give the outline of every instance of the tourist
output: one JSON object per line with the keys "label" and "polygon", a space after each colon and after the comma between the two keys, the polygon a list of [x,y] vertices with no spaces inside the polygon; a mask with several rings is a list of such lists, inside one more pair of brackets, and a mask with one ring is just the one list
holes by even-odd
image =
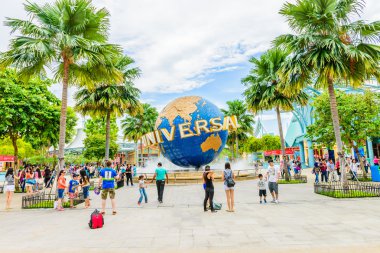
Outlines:
{"label": "tourist", "polygon": [[337,180],[340,181],[341,181],[341,175],[340,166],[340,162],[339,158],[338,158],[335,165],[337,166],[335,166],[336,168],[336,172],[338,177]]}
{"label": "tourist", "polygon": [[235,181],[234,183],[235,176],[232,170],[229,162],[225,163],[225,169],[222,175],[222,179],[224,182],[224,187],[226,194],[227,201],[227,205],[228,209],[225,211],[229,212],[233,212],[235,211],[234,206],[234,191]]}
{"label": "tourist", "polygon": [[329,181],[333,182],[337,181],[338,176],[337,173],[336,168],[335,170],[335,165],[332,159],[330,158],[328,162],[327,163],[328,179]]}
{"label": "tourist", "polygon": [[315,183],[318,184],[319,182],[320,165],[320,161],[318,160],[316,160],[314,164],[313,172],[315,175]]}
{"label": "tourist", "polygon": [[326,182],[326,183],[328,182],[327,167],[326,162],[327,161],[323,160],[320,166],[321,176],[321,182]]}
{"label": "tourist", "polygon": [[258,185],[260,201],[260,205],[261,204],[263,203],[262,199],[263,197],[264,203],[267,203],[266,198],[267,195],[266,190],[266,182],[263,178],[263,175],[261,174],[259,174],[259,180],[257,185]]}
{"label": "tourist", "polygon": [[279,203],[278,198],[279,198],[278,185],[279,171],[279,167],[274,165],[273,160],[269,160],[269,164],[267,172],[268,184],[269,191],[271,194],[273,199],[272,202],[277,204]]}
{"label": "tourist", "polygon": [[153,183],[154,180],[156,180],[157,191],[158,195],[158,199],[159,203],[163,203],[163,195],[165,184],[165,178],[167,183],[168,183],[168,176],[167,171],[166,169],[162,167],[162,163],[160,162],[159,162],[155,171],[155,173],[151,182]]}
{"label": "tourist", "polygon": [[298,171],[297,168],[297,164],[296,160],[293,160],[292,164],[292,168],[294,172],[294,175],[297,175]]}
{"label": "tourist", "polygon": [[57,205],[56,209],[59,211],[63,211],[64,210],[63,205],[63,200],[65,192],[66,186],[66,180],[65,176],[66,172],[63,170],[61,170],[58,175],[58,183],[57,181],[58,187],[57,185],[58,191],[58,198]]}
{"label": "tourist", "polygon": [[368,174],[370,166],[370,164],[367,159],[366,160],[364,156],[363,158],[364,168],[366,173]]}
{"label": "tourist", "polygon": [[49,167],[46,167],[44,171],[44,178],[45,188],[49,188],[51,184],[51,171]]}
{"label": "tourist", "polygon": [[129,180],[131,184],[132,187],[133,185],[132,169],[132,165],[128,164],[126,168],[126,183],[128,187],[129,185]]}
{"label": "tourist", "polygon": [[25,168],[24,170],[20,170],[18,174],[19,180],[19,181],[21,188],[22,193],[26,192],[25,191],[25,183],[26,185],[25,181],[26,181],[25,179],[26,175]]}
{"label": "tourist", "polygon": [[26,179],[25,183],[26,191],[27,195],[29,195],[33,193],[33,188],[36,183],[36,180],[34,179],[34,175],[33,171],[31,167],[28,167],[26,170],[25,179]]}
{"label": "tourist", "polygon": [[114,169],[111,168],[112,163],[111,161],[107,161],[106,163],[106,167],[100,171],[99,179],[99,183],[98,187],[102,186],[102,191],[101,195],[102,201],[102,210],[101,212],[104,216],[105,212],[106,203],[107,195],[109,194],[111,200],[112,210],[112,214],[115,215],[117,214],[116,210],[115,193],[115,179],[119,179],[119,177]]}
{"label": "tourist", "polygon": [[13,168],[8,168],[8,169],[5,176],[5,180],[6,184],[7,184],[5,188],[6,198],[6,205],[5,209],[10,209],[11,207],[11,203],[14,191],[15,191],[15,181],[16,179],[20,179],[18,176],[14,175],[14,171]]}
{"label": "tourist", "polygon": [[208,202],[212,213],[215,213],[213,201],[214,193],[214,187],[213,183],[214,177],[214,172],[210,171],[210,166],[208,165],[205,167],[205,171],[203,175],[203,181],[205,185],[205,191],[204,206],[204,210],[205,212],[209,210],[207,208],[207,204]]}
{"label": "tourist", "polygon": [[80,181],[80,186],[82,187],[83,193],[83,197],[85,200],[85,208],[91,207],[90,206],[89,190],[90,188],[90,178],[89,178],[84,170],[81,170],[80,173],[80,178],[81,176],[79,183]]}
{"label": "tourist", "polygon": [[350,169],[352,173],[352,180],[356,180],[355,179],[357,180],[357,176],[358,168],[360,167],[360,163],[357,163],[359,162],[355,159],[352,159],[352,160],[351,164]]}
{"label": "tourist", "polygon": [[138,205],[141,205],[141,203],[144,197],[145,203],[148,203],[148,200],[146,192],[147,185],[145,184],[145,180],[143,179],[145,179],[144,175],[140,175],[138,179],[139,179],[139,189],[140,197],[138,201]]}
{"label": "tourist", "polygon": [[[74,204],[74,200],[78,195],[78,191],[79,181],[78,183],[79,175],[75,173],[72,175],[72,179],[69,182],[68,192],[69,194],[70,204],[70,208],[75,208]],[[82,169],[81,171],[83,171]]]}
{"label": "tourist", "polygon": [[375,166],[379,166],[379,160],[376,155],[375,157],[374,155],[374,157],[373,161]]}
{"label": "tourist", "polygon": [[36,182],[35,187],[35,192],[38,192],[40,188],[40,185],[42,185],[42,175],[40,169],[41,168],[37,168],[34,174]]}

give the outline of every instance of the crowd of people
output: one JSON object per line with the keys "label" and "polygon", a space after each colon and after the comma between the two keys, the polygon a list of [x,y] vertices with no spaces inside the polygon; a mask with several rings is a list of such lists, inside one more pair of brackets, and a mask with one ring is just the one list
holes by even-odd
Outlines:
{"label": "crowd of people", "polygon": [[[326,182],[336,182],[341,180],[341,166],[339,160],[334,161],[333,159],[316,159],[312,172],[315,176],[315,183]],[[351,180],[357,180],[359,170],[363,170],[360,163],[362,162],[364,170],[367,174],[369,172],[370,164],[368,160],[363,157],[360,158],[361,162],[358,159],[350,157],[345,157],[345,169],[347,173],[351,174]]]}

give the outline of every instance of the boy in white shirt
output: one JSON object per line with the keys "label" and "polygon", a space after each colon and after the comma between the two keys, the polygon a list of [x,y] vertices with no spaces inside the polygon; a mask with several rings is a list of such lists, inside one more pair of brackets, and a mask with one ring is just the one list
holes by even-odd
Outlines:
{"label": "boy in white shirt", "polygon": [[271,194],[273,198],[272,203],[276,203],[277,204],[279,203],[278,198],[279,194],[278,193],[278,182],[280,170],[278,166],[275,166],[273,160],[269,160],[269,164],[267,173],[268,183],[268,187]]}
{"label": "boy in white shirt", "polygon": [[262,204],[263,203],[262,201],[262,197],[264,200],[264,204],[265,203],[267,203],[266,198],[267,193],[266,192],[266,182],[263,178],[263,175],[261,174],[259,174],[258,188],[259,190],[260,204]]}

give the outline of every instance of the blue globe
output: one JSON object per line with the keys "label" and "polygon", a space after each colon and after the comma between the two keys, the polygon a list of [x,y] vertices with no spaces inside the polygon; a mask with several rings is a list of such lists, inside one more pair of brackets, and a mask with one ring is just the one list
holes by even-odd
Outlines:
{"label": "blue globe", "polygon": [[[182,167],[193,167],[198,168],[211,162],[218,156],[223,149],[226,143],[229,131],[225,130],[211,132],[203,131],[197,131],[196,122],[203,119],[203,124],[207,123],[207,128],[210,129],[210,120],[218,117],[222,120],[218,122],[223,124],[224,115],[219,108],[207,100],[197,96],[188,96],[178,98],[168,104],[159,115],[156,124],[156,130],[166,129],[167,134],[171,133],[172,127],[175,126],[174,136],[173,140],[169,140],[163,135],[163,142],[159,144],[161,154],[176,165]],[[194,133],[194,136],[183,138],[181,136],[179,125],[184,123],[188,123],[186,133]]]}

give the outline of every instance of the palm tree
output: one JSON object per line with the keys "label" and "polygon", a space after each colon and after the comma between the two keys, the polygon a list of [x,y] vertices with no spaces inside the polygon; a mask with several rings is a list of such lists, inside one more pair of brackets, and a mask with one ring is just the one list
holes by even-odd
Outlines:
{"label": "palm tree", "polygon": [[246,139],[248,134],[252,134],[253,130],[254,116],[249,112],[247,107],[244,101],[236,99],[238,100],[228,101],[227,100],[228,110],[222,109],[222,111],[226,116],[230,116],[235,115],[237,118],[238,124],[241,126],[234,132],[229,134],[230,143],[231,143],[235,142],[235,146],[236,152],[235,158],[238,158],[239,150],[239,140],[243,140]]}
{"label": "palm tree", "polygon": [[109,12],[105,9],[96,9],[89,0],[59,0],[51,4],[47,3],[43,5],[27,2],[24,7],[29,19],[25,20],[12,18],[7,18],[5,24],[12,29],[12,33],[16,32],[20,34],[11,40],[9,50],[1,54],[0,67],[3,68],[11,65],[17,68],[21,76],[28,78],[33,75],[44,75],[48,69],[53,71],[56,81],[62,81],[62,99],[60,119],[59,152],[60,168],[64,166],[64,153],[67,107],[67,99],[68,85],[92,85],[94,80],[107,78],[120,81],[122,78],[120,73],[114,69],[105,66],[113,56],[121,51],[118,46],[107,43],[109,26]]}
{"label": "palm tree", "polygon": [[288,94],[284,93],[282,87],[281,89],[282,80],[279,75],[279,70],[286,61],[288,54],[285,50],[276,49],[271,49],[266,52],[259,58],[251,58],[250,61],[253,65],[249,75],[242,80],[242,81],[247,87],[244,93],[245,98],[249,109],[256,113],[257,111],[270,110],[274,108],[276,112],[281,143],[281,147],[283,162],[283,170],[286,176],[286,180],[289,180],[289,174],[285,162],[285,144],[280,111],[289,111],[293,110],[293,104],[306,105],[308,100],[307,94],[301,90]]}
{"label": "palm tree", "polygon": [[106,131],[105,154],[105,160],[109,160],[110,132],[110,125],[111,117],[119,117],[126,113],[134,115],[140,112],[141,106],[139,101],[140,91],[139,89],[135,88],[132,81],[139,76],[140,72],[138,68],[130,68],[130,65],[134,63],[133,59],[127,56],[121,56],[115,60],[114,66],[123,73],[124,83],[120,84],[102,85],[94,89],[83,88],[76,93],[75,97],[77,101],[76,105],[76,109],[85,115],[89,114],[93,116],[102,116],[106,117]]}
{"label": "palm tree", "polygon": [[[125,119],[122,122],[122,127],[124,134],[124,138],[134,142],[135,144],[135,149],[136,163],[138,163],[137,146],[138,141],[140,140],[141,152],[141,157],[143,154],[143,149],[141,139],[143,135],[154,130],[156,121],[158,116],[157,108],[153,107],[146,103],[145,102],[142,106],[143,113],[140,113],[134,116],[127,115]],[[143,164],[143,157],[142,162]]]}
{"label": "palm tree", "polygon": [[284,65],[281,71],[283,78],[287,79],[286,92],[290,93],[303,88],[311,84],[313,79],[315,87],[328,90],[333,125],[337,148],[340,159],[343,182],[346,182],[343,154],[343,144],[341,139],[340,126],[334,84],[339,84],[357,87],[363,84],[365,80],[375,77],[380,81],[380,69],[379,65],[380,47],[374,44],[380,42],[380,22],[366,23],[361,20],[351,21],[352,16],[358,17],[364,6],[363,0],[298,0],[294,4],[287,2],[279,12],[287,19],[289,25],[296,35],[290,34],[279,36],[275,41],[276,45],[292,53],[290,60]]}

